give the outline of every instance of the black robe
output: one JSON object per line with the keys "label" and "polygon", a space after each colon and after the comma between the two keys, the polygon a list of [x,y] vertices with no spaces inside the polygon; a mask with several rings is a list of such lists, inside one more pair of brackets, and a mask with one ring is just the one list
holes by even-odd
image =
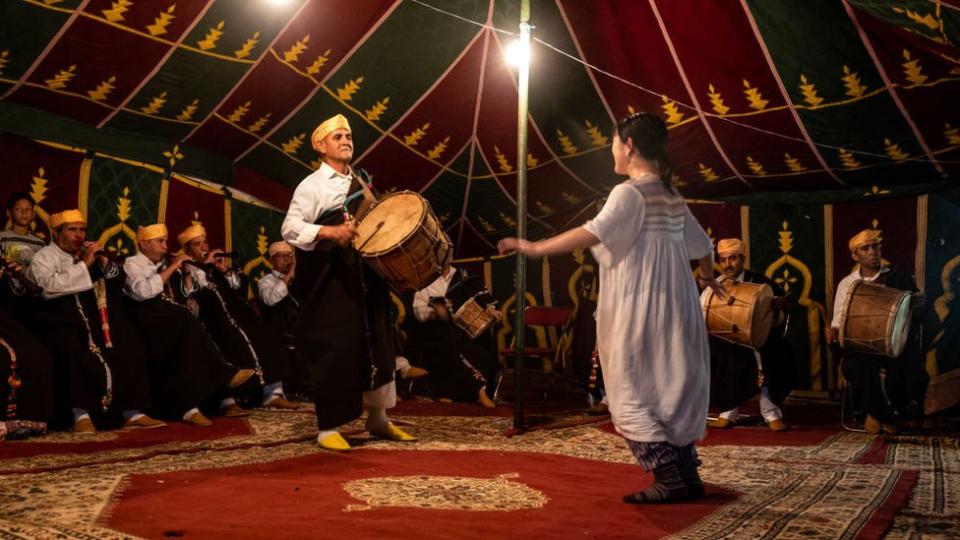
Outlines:
{"label": "black robe", "polygon": [[[917,417],[922,416],[924,399],[929,378],[922,357],[921,337],[922,329],[922,313],[916,310],[912,315],[911,326],[907,342],[900,356],[896,358],[862,353],[843,352],[841,365],[844,376],[850,384],[851,402],[855,412],[870,415],[884,423],[893,423],[910,415]],[[913,278],[909,273],[891,265],[890,270],[879,275],[874,283],[905,291],[914,292],[918,290]],[[881,380],[881,370],[886,370],[885,379]]]}
{"label": "black robe", "polygon": [[294,298],[292,286],[288,286],[288,295],[279,302],[271,306],[265,303],[257,290],[257,297],[259,310],[264,320],[273,327],[275,331],[281,334],[291,365],[291,377],[283,384],[286,390],[294,393],[314,397],[314,391],[304,364],[297,353],[296,346],[295,327],[300,315],[300,299]]}
{"label": "black robe", "polygon": [[183,296],[182,274],[176,273],[171,277],[170,284],[178,303],[189,305],[193,301],[198,309],[198,317],[216,344],[227,363],[238,368],[256,369],[260,384],[269,384],[281,381],[291,374],[290,362],[283,344],[281,335],[258,315],[238,291],[247,291],[245,276],[240,272],[241,284],[237,290],[231,288],[224,275],[212,267],[206,270],[207,286],[195,290],[187,297]]}
{"label": "black robe", "polygon": [[[386,282],[361,260],[359,253],[351,246],[345,248],[326,243],[310,251],[296,249],[297,278],[292,282],[292,294],[303,301],[295,331],[296,346],[315,390],[316,417],[320,430],[334,429],[359,417],[363,410],[362,393],[392,382],[395,370],[396,343],[389,288]],[[325,225],[343,224],[343,212],[331,212],[320,216],[316,222]]]}
{"label": "black robe", "polygon": [[178,418],[191,408],[198,406],[228,384],[238,369],[226,363],[200,322],[182,305],[173,302],[167,291],[145,302],[126,298],[126,306],[145,343],[151,384],[156,410],[163,416]]}
{"label": "black robe", "polygon": [[19,419],[40,422],[49,422],[54,418],[53,380],[53,358],[42,342],[29,332],[13,314],[26,313],[15,308],[22,305],[19,298],[15,298],[5,274],[0,280],[0,364],[0,419],[11,420]]}
{"label": "black robe", "polygon": [[[792,353],[780,327],[772,328],[767,342],[759,350],[763,370],[759,372],[753,349],[729,343],[711,335],[709,339],[711,356],[710,375],[711,379],[710,398],[710,410],[726,411],[738,406],[759,393],[761,383],[767,387],[772,403],[780,407],[792,388],[791,379]],[[768,284],[776,297],[781,297],[785,294],[781,287],[765,276],[748,270],[744,270],[744,283]]]}
{"label": "black robe", "polygon": [[[106,280],[107,308],[112,347],[106,348],[100,314],[93,289],[38,302],[37,319],[44,338],[54,356],[55,382],[54,388],[58,415],[69,419],[70,408],[83,408],[91,414],[149,409],[152,403],[144,345],[124,306],[124,274],[116,264],[110,264],[104,272],[97,263],[90,268],[91,281]],[[108,377],[111,387],[108,392]]]}

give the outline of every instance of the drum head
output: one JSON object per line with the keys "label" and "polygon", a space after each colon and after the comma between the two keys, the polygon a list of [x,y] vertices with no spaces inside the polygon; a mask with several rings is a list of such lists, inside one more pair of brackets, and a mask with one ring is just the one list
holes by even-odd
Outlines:
{"label": "drum head", "polygon": [[379,201],[367,214],[357,228],[358,234],[355,244],[363,254],[368,255],[390,250],[399,245],[419,227],[427,210],[424,200],[416,193],[405,191],[392,194]]}
{"label": "drum head", "polygon": [[896,311],[894,316],[890,320],[891,328],[887,330],[890,337],[890,354],[895,358],[901,354],[906,344],[909,335],[910,327],[911,295],[905,292],[896,304]]}

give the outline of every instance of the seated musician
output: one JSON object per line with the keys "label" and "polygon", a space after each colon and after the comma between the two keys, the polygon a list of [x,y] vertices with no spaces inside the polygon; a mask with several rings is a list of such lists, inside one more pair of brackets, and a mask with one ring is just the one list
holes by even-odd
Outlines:
{"label": "seated musician", "polygon": [[[758,394],[761,417],[772,431],[782,431],[788,428],[783,421],[782,405],[791,388],[790,381],[790,368],[792,364],[792,354],[783,334],[783,325],[772,329],[765,345],[758,351],[739,345],[732,344],[710,335],[711,373],[710,409],[721,411],[718,418],[707,422],[709,426],[717,428],[730,428],[737,422],[740,404]],[[729,280],[746,283],[763,284],[770,286],[775,296],[774,309],[782,312],[786,302],[785,294],[781,287],[765,276],[745,269],[745,250],[741,240],[734,238],[720,240],[717,245],[718,261],[724,274],[721,282]]]}
{"label": "seated musician", "polygon": [[899,422],[912,423],[922,420],[924,400],[928,378],[921,356],[920,329],[919,321],[925,301],[923,294],[918,292],[914,279],[909,273],[885,262],[882,257],[882,240],[879,230],[866,229],[851,238],[848,243],[852,258],[857,264],[853,271],[839,282],[834,300],[834,311],[832,323],[826,332],[829,343],[838,343],[841,320],[843,316],[844,299],[854,283],[861,280],[884,285],[896,289],[915,293],[913,301],[913,322],[906,346],[898,358],[843,350],[841,372],[850,388],[853,408],[857,413],[866,415],[864,427],[869,434],[896,433]]}
{"label": "seated musician", "polygon": [[213,424],[200,410],[199,405],[223,390],[237,388],[256,373],[251,369],[241,369],[226,362],[198,320],[183,306],[174,302],[168,286],[172,275],[179,272],[188,255],[182,254],[166,261],[168,230],[163,223],[138,228],[137,235],[139,253],[126,259],[124,263],[126,282],[127,307],[147,347],[147,356],[156,410],[167,416],[178,418],[191,425],[203,427]]}
{"label": "seated musician", "polygon": [[141,413],[152,405],[146,359],[143,344],[123,305],[122,274],[118,266],[107,258],[100,243],[86,240],[86,219],[80,211],[73,209],[52,215],[49,221],[53,241],[34,255],[26,277],[42,288],[42,301],[37,317],[45,340],[55,357],[55,380],[64,385],[55,389],[55,394],[72,412],[74,432],[86,434],[97,431],[92,419],[115,412],[122,413],[125,428],[157,428],[166,424]]}
{"label": "seated musician", "polygon": [[291,292],[291,284],[295,278],[296,264],[294,248],[285,241],[276,241],[267,248],[272,271],[261,278],[257,285],[257,295],[258,305],[263,318],[275,328],[283,337],[284,344],[290,356],[294,373],[286,385],[290,392],[306,396],[313,396],[305,369],[296,352],[294,328],[299,317],[301,299],[295,298]]}
{"label": "seated musician", "polygon": [[33,233],[30,228],[35,216],[35,205],[33,200],[27,193],[19,192],[11,195],[7,200],[6,213],[10,223],[10,228],[0,232],[0,256],[17,263],[25,268],[29,266],[34,254],[46,245],[44,241]]}
{"label": "seated musician", "polygon": [[20,438],[46,433],[48,423],[54,419],[53,374],[53,357],[41,341],[31,334],[20,320],[24,307],[21,298],[32,293],[24,284],[30,284],[22,275],[23,268],[15,262],[0,263],[0,440]]}
{"label": "seated musician", "polygon": [[[279,333],[272,326],[264,324],[246,300],[246,276],[225,266],[222,249],[210,250],[205,228],[197,223],[187,228],[178,235],[178,241],[187,257],[184,274],[172,274],[173,289],[180,302],[196,308],[198,317],[212,337],[227,362],[240,369],[254,369],[263,394],[254,398],[257,405],[285,409],[296,409],[297,405],[285,398],[282,381],[292,373],[290,361]],[[220,403],[223,416],[243,416],[247,413],[229,396]]]}
{"label": "seated musician", "polygon": [[403,442],[417,439],[391,423],[385,411],[396,405],[396,389],[393,378],[396,367],[396,344],[389,289],[385,281],[362,262],[352,243],[357,235],[352,216],[362,212],[352,209],[350,202],[360,197],[372,198],[372,186],[358,178],[350,166],[354,151],[351,129],[346,118],[339,114],[322,122],[311,135],[312,147],[321,155],[322,165],[297,185],[281,229],[284,239],[296,248],[297,278],[294,282],[294,296],[303,299],[299,321],[295,330],[296,347],[306,366],[314,387],[319,447],[334,451],[348,451],[352,448],[339,432],[339,428],[362,415],[364,407],[368,411],[366,426],[372,436]]}
{"label": "seated musician", "polygon": [[[482,371],[490,362],[497,363],[495,353],[484,359],[482,349],[478,355],[476,349],[470,347],[471,338],[452,321],[452,303],[447,296],[449,290],[461,282],[460,273],[451,265],[446,272],[425,288],[415,294],[413,302],[414,314],[419,323],[412,333],[408,347],[408,353],[413,363],[426,369],[432,392],[439,399],[463,402],[476,402],[486,408],[496,407],[487,392],[488,380]],[[478,359],[486,364],[474,365]],[[488,309],[494,310],[492,303]]]}

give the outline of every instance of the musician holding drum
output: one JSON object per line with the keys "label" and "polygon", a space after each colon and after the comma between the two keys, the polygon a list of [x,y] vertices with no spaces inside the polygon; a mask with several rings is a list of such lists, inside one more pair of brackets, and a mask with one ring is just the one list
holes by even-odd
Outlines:
{"label": "musician holding drum", "polygon": [[835,296],[833,321],[826,331],[829,343],[838,343],[844,351],[841,370],[849,386],[854,410],[865,415],[864,428],[869,434],[896,433],[899,423],[913,423],[921,420],[928,377],[921,356],[920,318],[925,299],[909,273],[885,262],[882,257],[882,239],[879,231],[867,228],[851,238],[848,244],[852,258],[857,264],[854,270],[839,282]]}
{"label": "musician holding drum", "polygon": [[351,129],[346,118],[339,114],[322,122],[311,135],[312,146],[322,157],[322,165],[301,182],[296,189],[281,228],[283,238],[296,248],[297,279],[293,283],[293,295],[304,300],[295,333],[296,346],[314,385],[319,446],[332,451],[348,451],[352,448],[337,429],[360,416],[365,407],[368,412],[366,427],[373,436],[398,441],[417,440],[390,422],[385,411],[396,404],[396,391],[394,381],[396,347],[388,284],[362,261],[353,242],[358,233],[352,218],[363,209],[353,210],[351,202],[372,202],[372,188],[355,175],[350,165],[354,152]]}
{"label": "musician holding drum", "polygon": [[[792,354],[783,334],[784,319],[780,318],[781,324],[770,329],[765,343],[746,346],[710,329],[711,373],[710,409],[722,411],[717,418],[708,421],[709,427],[730,428],[737,422],[740,404],[759,393],[760,411],[764,421],[771,430],[780,432],[788,428],[783,421],[782,404],[790,390],[790,368],[792,364]],[[786,302],[785,292],[767,277],[744,268],[745,252],[742,240],[735,238],[719,240],[716,251],[723,274],[721,284],[727,285],[730,298],[720,303],[732,312],[740,307],[735,300],[746,296],[733,289],[740,284],[755,284],[768,286],[774,297],[772,301],[752,304],[756,316],[742,321],[748,324],[754,320],[773,326],[772,312],[782,312]],[[761,329],[750,329],[755,333]]]}
{"label": "musician holding drum", "polygon": [[[478,402],[482,407],[493,408],[496,404],[489,398],[488,389],[499,366],[495,351],[483,342],[492,340],[489,332],[485,332],[499,315],[492,303],[478,309],[487,315],[486,322],[475,325],[455,321],[455,314],[463,312],[467,302],[476,302],[469,291],[461,295],[455,294],[467,286],[459,271],[451,265],[446,272],[425,288],[416,292],[413,302],[414,314],[418,322],[411,335],[408,345],[408,354],[414,363],[427,369],[432,394],[437,398],[463,402]],[[452,298],[459,296],[467,296],[456,301]]]}

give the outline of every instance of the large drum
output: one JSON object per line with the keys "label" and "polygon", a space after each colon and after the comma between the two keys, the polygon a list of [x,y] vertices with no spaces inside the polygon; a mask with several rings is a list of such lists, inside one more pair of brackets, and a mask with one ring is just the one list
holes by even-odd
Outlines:
{"label": "large drum", "polygon": [[722,283],[727,292],[727,298],[720,299],[711,288],[705,289],[701,295],[701,304],[709,334],[735,344],[758,349],[767,342],[774,320],[773,302],[774,298],[772,289],[767,285],[740,282],[729,280]]}
{"label": "large drum", "polygon": [[901,354],[908,338],[910,327],[911,293],[860,280],[854,283],[849,289],[844,299],[835,299],[842,302],[842,309],[839,325],[839,339],[841,347],[846,350],[887,356],[895,359]]}
{"label": "large drum", "polygon": [[358,235],[354,242],[363,259],[398,292],[419,290],[430,284],[446,270],[450,263],[452,252],[452,245],[433,213],[427,201],[415,192],[403,191],[388,195],[376,203],[357,226]]}

